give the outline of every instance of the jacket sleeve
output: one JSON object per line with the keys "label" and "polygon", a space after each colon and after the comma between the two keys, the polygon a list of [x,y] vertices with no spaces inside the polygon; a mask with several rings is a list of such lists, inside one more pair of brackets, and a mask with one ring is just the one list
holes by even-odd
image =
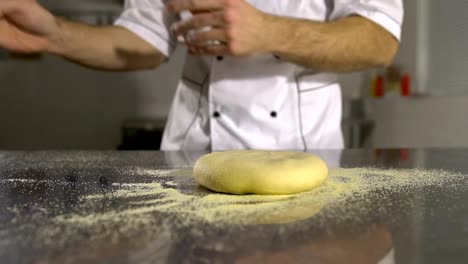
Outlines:
{"label": "jacket sleeve", "polygon": [[177,41],[170,33],[169,29],[171,24],[175,21],[176,17],[171,15],[166,11],[162,0],[126,0],[123,12],[117,20],[116,19],[115,25],[121,26],[131,31],[152,45],[167,57],[170,57],[176,47]]}
{"label": "jacket sleeve", "polygon": [[380,25],[387,30],[399,40],[401,37],[401,29],[403,21],[404,11],[402,0],[333,0],[333,9],[330,16],[330,20],[334,20],[353,15],[358,15],[366,18]]}

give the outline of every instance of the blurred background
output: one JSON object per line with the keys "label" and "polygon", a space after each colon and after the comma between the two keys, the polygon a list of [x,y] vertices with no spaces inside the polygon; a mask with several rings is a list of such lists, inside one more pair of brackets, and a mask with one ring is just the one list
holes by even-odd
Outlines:
{"label": "blurred background", "polygon": [[[181,71],[185,53],[184,49],[178,49],[171,61],[157,70],[128,73],[104,73],[83,68],[56,57],[45,55],[19,56],[0,50],[0,149],[15,150],[52,149],[158,149],[165,122]],[[432,0],[404,0],[406,12],[400,51],[392,67],[341,76],[344,100],[343,127],[347,148],[409,148],[468,147],[468,25],[468,1],[452,0],[448,1]],[[41,3],[58,15],[98,25],[112,24],[122,10],[124,0],[42,0]]]}

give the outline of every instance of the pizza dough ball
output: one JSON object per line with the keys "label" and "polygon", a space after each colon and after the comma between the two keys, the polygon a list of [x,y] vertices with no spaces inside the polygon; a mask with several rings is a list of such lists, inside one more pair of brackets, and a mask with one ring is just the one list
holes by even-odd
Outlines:
{"label": "pizza dough ball", "polygon": [[292,194],[307,191],[315,188],[321,185],[326,179],[328,175],[328,168],[324,161],[314,155],[302,152],[282,151],[237,150],[237,151],[216,152],[202,156],[195,164],[193,173],[197,183],[208,189],[218,192],[236,194]]}

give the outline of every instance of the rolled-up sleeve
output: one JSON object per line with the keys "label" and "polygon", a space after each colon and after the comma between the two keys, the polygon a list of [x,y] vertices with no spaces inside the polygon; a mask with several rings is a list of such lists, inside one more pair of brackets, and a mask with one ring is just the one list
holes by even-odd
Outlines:
{"label": "rolled-up sleeve", "polygon": [[120,17],[116,20],[115,25],[121,26],[131,31],[155,47],[167,57],[171,55],[175,49],[177,42],[175,38],[169,32],[170,25],[174,22],[175,17],[166,12],[162,0],[126,0],[124,10]]}
{"label": "rolled-up sleeve", "polygon": [[403,21],[404,10],[402,0],[334,0],[333,9],[329,20],[334,20],[352,15],[358,15],[366,18],[380,25],[387,30],[399,40],[401,37],[401,29]]}

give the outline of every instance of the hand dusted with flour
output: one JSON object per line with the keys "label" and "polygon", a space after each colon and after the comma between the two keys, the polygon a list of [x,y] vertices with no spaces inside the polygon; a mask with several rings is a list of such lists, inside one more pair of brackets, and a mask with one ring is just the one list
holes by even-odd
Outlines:
{"label": "hand dusted with flour", "polygon": [[268,151],[241,150],[235,151],[217,152],[205,155],[198,160],[195,165],[193,174],[197,183],[209,189],[217,192],[237,194],[292,194],[307,191],[315,188],[321,185],[326,179],[328,175],[328,168],[324,161],[314,155],[300,152],[278,151]]}

